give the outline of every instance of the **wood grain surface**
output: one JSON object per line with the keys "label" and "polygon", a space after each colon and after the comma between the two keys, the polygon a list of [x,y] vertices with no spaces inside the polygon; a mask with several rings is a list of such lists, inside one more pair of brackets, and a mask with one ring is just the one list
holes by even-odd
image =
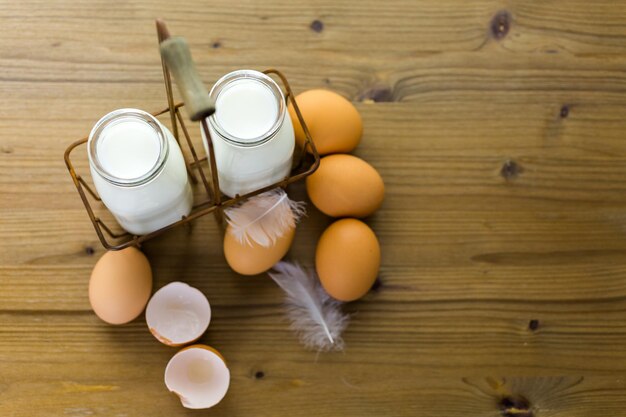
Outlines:
{"label": "wood grain surface", "polygon": [[[353,0],[181,1],[147,0],[70,1],[66,0],[0,0],[0,269],[0,417],[63,416],[484,416],[529,417],[624,416],[626,403],[626,0]],[[356,152],[379,170],[388,188],[383,208],[368,221],[382,241],[383,257],[379,285],[362,300],[346,306],[353,314],[343,353],[319,354],[302,349],[283,316],[281,291],[264,276],[242,278],[231,272],[223,259],[219,232],[211,217],[198,219],[192,231],[176,230],[144,246],[155,272],[155,288],[178,279],[204,290],[213,306],[212,324],[202,341],[217,347],[227,359],[232,374],[231,389],[222,403],[208,411],[185,411],[163,385],[163,369],[175,350],[156,343],[142,318],[122,327],[105,326],[90,310],[87,294],[89,273],[102,251],[61,158],[68,143],[86,135],[98,117],[120,106],[156,110],[166,106],[153,18],[165,17],[172,32],[187,37],[200,73],[208,86],[226,72],[240,68],[278,68],[286,74],[296,92],[312,88],[331,88],[354,101],[364,120],[364,139]],[[311,208],[300,228],[289,257],[311,266],[316,239],[330,220]],[[293,195],[305,198],[301,184],[292,189]]]}

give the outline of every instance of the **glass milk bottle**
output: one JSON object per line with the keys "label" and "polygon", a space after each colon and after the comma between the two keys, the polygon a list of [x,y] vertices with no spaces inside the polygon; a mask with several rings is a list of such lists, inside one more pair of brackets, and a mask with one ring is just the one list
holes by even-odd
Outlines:
{"label": "glass milk bottle", "polygon": [[108,114],[98,121],[91,131],[88,142],[88,154],[91,172],[95,187],[103,202],[124,229],[133,234],[138,235],[150,233],[179,220],[190,213],[193,199],[183,156],[178,144],[170,131],[149,113],[135,109],[119,109]]}
{"label": "glass milk bottle", "polygon": [[[231,197],[244,194],[277,182],[286,178],[290,173],[295,143],[294,130],[281,89],[270,77],[260,72],[252,70],[238,70],[223,76],[212,88],[210,94],[215,101],[216,112],[207,119],[214,146],[220,188],[223,193]],[[202,129],[204,147],[207,148],[207,139]]]}

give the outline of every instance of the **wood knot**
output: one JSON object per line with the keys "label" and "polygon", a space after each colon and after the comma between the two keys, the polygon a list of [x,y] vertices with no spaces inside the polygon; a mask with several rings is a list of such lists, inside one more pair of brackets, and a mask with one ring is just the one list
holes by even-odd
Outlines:
{"label": "wood knot", "polygon": [[321,33],[323,31],[324,27],[324,26],[323,22],[317,19],[311,22],[310,27],[311,30],[317,33]]}
{"label": "wood knot", "polygon": [[381,85],[377,85],[367,89],[358,95],[358,101],[389,102],[394,101],[394,94],[393,89],[388,86]]}
{"label": "wood knot", "polygon": [[519,164],[512,160],[507,160],[503,165],[500,171],[500,175],[507,180],[512,180],[519,176],[523,172],[523,168]]}
{"label": "wood knot", "polygon": [[255,379],[263,379],[265,375],[263,371],[256,371],[254,375]]}
{"label": "wood knot", "polygon": [[539,328],[539,320],[535,319],[531,319],[528,324],[528,328],[529,330],[534,332],[535,331]]}
{"label": "wood knot", "polygon": [[505,10],[499,12],[492,18],[490,26],[491,34],[495,39],[500,40],[504,38],[508,33],[510,29],[511,21],[511,16],[509,12]]}
{"label": "wood knot", "polygon": [[94,255],[95,251],[95,249],[91,246],[86,246],[85,249],[85,253],[90,256]]}
{"label": "wood knot", "polygon": [[0,151],[5,154],[11,154],[13,153],[13,149],[9,147],[5,146],[1,146],[3,147],[0,147]]}
{"label": "wood knot", "polygon": [[213,49],[217,49],[221,47],[222,47],[222,43],[220,41],[216,41],[212,43],[211,46]]}
{"label": "wood knot", "polygon": [[564,104],[561,108],[560,113],[560,117],[563,118],[567,118],[569,114],[569,106],[565,105]]}
{"label": "wood knot", "polygon": [[502,416],[505,417],[534,417],[534,413],[531,409],[529,401],[525,398],[521,396],[507,396],[500,399],[498,406]]}

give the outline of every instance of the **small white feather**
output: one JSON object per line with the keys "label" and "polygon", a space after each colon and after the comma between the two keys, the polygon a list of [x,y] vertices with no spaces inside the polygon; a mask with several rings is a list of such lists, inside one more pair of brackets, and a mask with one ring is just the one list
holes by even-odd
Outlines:
{"label": "small white feather", "polygon": [[341,350],[345,347],[341,335],[347,326],[350,318],[342,312],[341,307],[342,303],[331,298],[322,287],[314,271],[303,269],[300,265],[287,262],[278,262],[268,274],[285,291],[286,295],[287,316],[291,322],[291,329],[297,333],[305,347],[322,351]]}
{"label": "small white feather", "polygon": [[296,224],[306,212],[304,202],[296,202],[290,199],[285,191],[281,187],[250,198],[242,204],[225,210],[230,232],[240,244],[252,244],[252,240],[263,247],[268,247],[272,245],[289,230],[294,228]]}

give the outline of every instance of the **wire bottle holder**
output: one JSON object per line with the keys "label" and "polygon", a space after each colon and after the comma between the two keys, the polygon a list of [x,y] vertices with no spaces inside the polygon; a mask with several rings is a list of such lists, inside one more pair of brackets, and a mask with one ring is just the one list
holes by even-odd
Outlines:
{"label": "wire bottle holder", "polygon": [[[190,214],[171,224],[150,233],[142,235],[136,235],[126,232],[115,232],[101,217],[97,216],[90,199],[103,206],[101,199],[81,174],[77,173],[71,159],[72,151],[82,148],[88,141],[88,136],[76,141],[67,148],[64,154],[64,159],[70,175],[101,243],[107,250],[119,250],[132,246],[140,246],[145,242],[158,236],[169,230],[187,224],[202,216],[213,213],[218,223],[223,225],[223,209],[240,203],[251,197],[279,187],[283,187],[303,179],[314,172],[319,165],[320,158],[286,77],[277,69],[269,69],[262,72],[268,75],[274,75],[281,81],[286,104],[291,103],[305,134],[305,142],[301,149],[295,151],[300,153],[294,160],[295,162],[289,176],[283,180],[240,196],[225,198],[220,191],[212,139],[205,118],[201,123],[208,142],[208,156],[199,157],[191,139],[180,110],[185,103],[174,104],[171,77],[164,59],[161,57],[164,81],[168,104],[168,108],[151,114],[156,117],[169,113],[173,136],[182,148],[179,132],[182,131],[189,156],[184,152],[186,166],[192,185],[203,188],[203,198],[199,201],[194,201],[194,205]],[[168,32],[160,30],[157,23],[159,44],[169,36]],[[209,172],[208,176],[204,167],[208,167]]]}

